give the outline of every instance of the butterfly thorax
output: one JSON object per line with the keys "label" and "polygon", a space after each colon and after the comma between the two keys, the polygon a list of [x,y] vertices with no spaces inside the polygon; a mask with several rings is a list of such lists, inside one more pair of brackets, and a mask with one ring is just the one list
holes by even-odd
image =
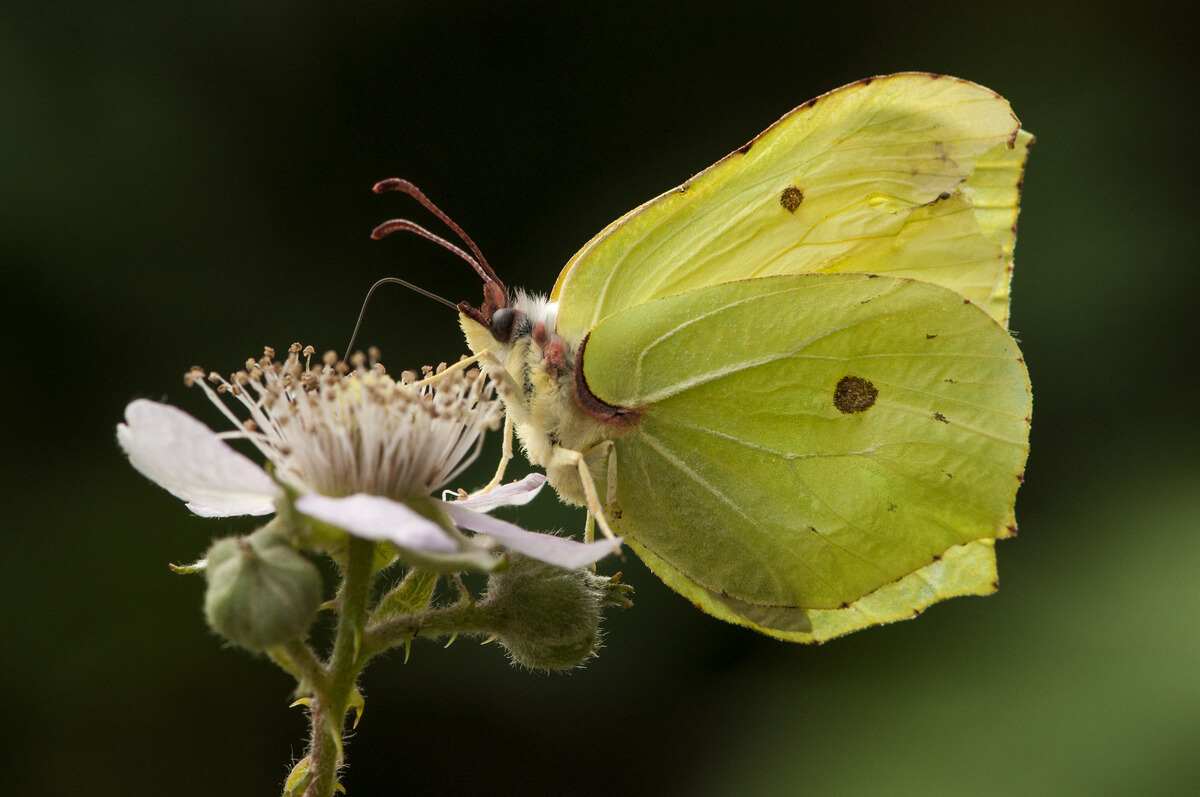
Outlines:
{"label": "butterfly thorax", "polygon": [[[484,355],[480,363],[496,384],[528,459],[535,465],[545,468],[550,483],[566,501],[583,504],[584,496],[576,465],[568,461],[567,452],[588,454],[604,441],[617,438],[629,428],[628,424],[609,423],[584,411],[577,397],[577,358],[581,341],[568,340],[554,332],[557,304],[519,292],[508,309],[515,313],[507,341],[498,341],[491,331],[465,315],[459,319],[473,353]],[[597,452],[585,458],[599,485],[603,486],[604,468]]]}

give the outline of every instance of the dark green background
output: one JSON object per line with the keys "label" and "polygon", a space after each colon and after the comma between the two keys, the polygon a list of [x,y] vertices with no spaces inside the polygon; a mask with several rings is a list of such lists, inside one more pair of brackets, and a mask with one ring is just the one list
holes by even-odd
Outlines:
{"label": "dark green background", "polygon": [[[959,74],[1002,92],[1037,138],[1025,185],[1011,323],[1026,352],[1035,394],[1032,452],[1018,506],[1020,537],[1000,544],[1000,594],[938,605],[921,618],[813,648],[785,645],[702,616],[629,558],[621,566],[637,589],[636,609],[611,615],[601,658],[571,676],[540,676],[512,669],[495,646],[416,644],[408,665],[392,656],[366,672],[367,712],[349,747],[349,794],[1173,794],[1200,788],[1200,466],[1198,462],[1196,123],[1191,27],[1161,5],[893,3],[604,3],[581,13],[550,3],[128,3],[10,4],[0,13],[0,271],[5,355],[3,654],[0,658],[0,791],[6,794],[273,795],[302,746],[303,714],[288,708],[290,681],[266,662],[220,645],[201,620],[202,580],[171,575],[165,563],[199,557],[210,539],[245,525],[195,517],[124,464],[112,432],[130,398],[166,398],[215,423],[218,417],[180,377],[195,362],[227,372],[269,343],[343,347],[367,285],[383,275],[405,276],[454,300],[479,298],[479,283],[462,263],[417,238],[370,242],[369,229],[392,215],[428,218],[402,196],[374,197],[369,186],[387,176],[410,177],[466,227],[509,283],[546,291],[571,253],[611,219],[709,165],[800,102],[858,77],[909,69]],[[390,288],[373,304],[361,341],[379,345],[393,370],[456,357],[465,350],[453,315],[428,300]],[[517,518],[533,528],[583,523],[548,494]]]}

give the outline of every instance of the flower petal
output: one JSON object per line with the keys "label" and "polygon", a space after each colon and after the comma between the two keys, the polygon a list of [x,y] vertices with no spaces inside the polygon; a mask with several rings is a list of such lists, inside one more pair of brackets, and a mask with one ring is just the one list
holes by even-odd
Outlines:
{"label": "flower petal", "polygon": [[500,506],[527,504],[537,496],[546,481],[546,475],[533,473],[518,481],[499,486],[488,493],[477,493],[455,502],[455,506],[466,507],[478,512],[488,512]]}
{"label": "flower petal", "polygon": [[389,542],[406,549],[449,553],[458,551],[458,544],[437,524],[402,503],[384,497],[362,493],[338,498],[309,493],[298,498],[295,503],[296,508],[306,515],[338,527],[360,538]]}
{"label": "flower petal", "polygon": [[573,540],[544,533],[529,531],[507,522],[462,506],[462,502],[442,502],[442,507],[458,526],[489,535],[510,549],[547,563],[568,569],[574,569],[591,564],[613,552],[623,538],[618,538],[615,542],[605,539],[586,544]]}
{"label": "flower petal", "polygon": [[140,399],[128,404],[125,413],[126,423],[117,425],[117,436],[132,465],[144,475],[187,503],[188,508],[198,515],[212,517],[267,514],[274,511],[274,502],[280,488],[262,468],[224,442],[209,428],[185,412],[170,405]]}

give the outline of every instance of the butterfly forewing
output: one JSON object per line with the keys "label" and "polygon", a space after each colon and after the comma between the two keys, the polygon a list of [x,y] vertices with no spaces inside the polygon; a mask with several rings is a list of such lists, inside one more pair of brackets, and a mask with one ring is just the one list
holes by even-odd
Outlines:
{"label": "butterfly forewing", "polygon": [[1030,136],[1018,136],[1019,124],[1004,98],[975,84],[941,75],[900,74],[845,86],[793,111],[752,142],[682,185],[626,215],[595,237],[564,268],[551,298],[559,300],[558,331],[569,340],[578,340],[607,315],[649,300],[731,280],[782,274],[857,270],[927,279],[959,291],[1002,320],[1007,317],[1007,288],[1019,183]]}

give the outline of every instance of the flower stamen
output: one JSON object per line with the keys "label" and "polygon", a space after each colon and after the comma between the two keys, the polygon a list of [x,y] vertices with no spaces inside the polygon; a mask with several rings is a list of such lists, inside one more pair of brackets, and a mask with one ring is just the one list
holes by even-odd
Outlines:
{"label": "flower stamen", "polygon": [[[413,372],[404,372],[398,382],[387,375],[376,348],[353,354],[348,365],[333,352],[324,353],[318,366],[313,365],[314,348],[292,344],[284,361],[273,360],[274,350],[265,348],[263,357],[228,377],[195,367],[185,373],[185,385],[198,385],[237,429],[220,436],[248,440],[274,465],[276,477],[301,491],[313,490],[329,496],[368,493],[400,500],[433,492],[459,476],[480,455],[484,430],[497,428],[502,418],[502,404],[478,371],[457,367],[422,368],[427,379],[417,382]],[[250,417],[240,420],[224,398],[232,395]]]}

